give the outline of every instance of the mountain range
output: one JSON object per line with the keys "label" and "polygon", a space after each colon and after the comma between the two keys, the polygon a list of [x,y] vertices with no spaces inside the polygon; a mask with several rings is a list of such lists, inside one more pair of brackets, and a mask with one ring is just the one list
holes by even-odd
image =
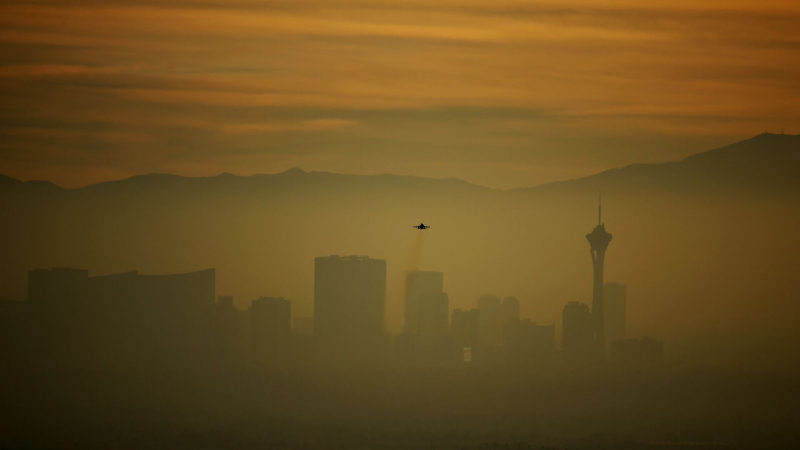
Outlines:
{"label": "mountain range", "polygon": [[[651,164],[634,164],[621,168],[607,170],[597,174],[579,179],[555,182],[534,187],[501,191],[516,194],[537,194],[601,189],[627,191],[646,189],[666,192],[695,190],[705,192],[726,192],[740,193],[754,190],[793,195],[800,184],[800,135],[764,134],[727,146],[693,155],[679,161]],[[297,167],[281,173],[238,176],[226,173],[210,177],[187,177],[165,174],[148,174],[71,189],[63,189],[48,181],[22,181],[0,174],[0,192],[53,193],[68,191],[80,193],[122,193],[139,190],[152,191],[226,189],[299,189],[303,191],[310,189],[394,189],[448,193],[462,192],[472,194],[496,191],[453,178],[437,179],[387,174],[375,175],[336,174],[328,172],[305,172]]]}

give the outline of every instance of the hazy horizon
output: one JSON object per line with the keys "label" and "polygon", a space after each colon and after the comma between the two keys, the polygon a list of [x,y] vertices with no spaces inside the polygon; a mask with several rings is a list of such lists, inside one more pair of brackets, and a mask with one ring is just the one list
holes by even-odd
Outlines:
{"label": "hazy horizon", "polygon": [[800,2],[785,0],[260,0],[7,0],[0,4],[0,380],[0,448],[367,450],[633,450],[720,446],[732,449],[793,448],[800,439],[800,326]]}
{"label": "hazy horizon", "polygon": [[[330,255],[365,255],[387,260],[386,331],[397,334],[403,329],[402,279],[408,267],[444,272],[445,287],[450,296],[450,308],[472,309],[480,293],[519,296],[523,317],[559,328],[561,310],[568,301],[586,302],[591,289],[591,271],[584,236],[597,222],[597,191],[604,192],[604,220],[615,238],[606,257],[606,279],[629,285],[629,323],[634,333],[667,340],[669,359],[687,358],[700,349],[723,346],[734,352],[757,333],[748,357],[765,357],[767,348],[794,347],[784,339],[797,333],[783,308],[797,309],[791,298],[797,291],[788,272],[797,240],[784,240],[778,230],[792,230],[800,221],[795,212],[800,135],[762,134],[744,141],[696,155],[679,162],[629,166],[584,178],[524,190],[494,190],[457,181],[397,176],[363,176],[327,173],[292,173],[253,177],[174,178],[143,177],[76,190],[6,190],[4,198],[12,220],[2,224],[6,235],[18,236],[0,273],[5,287],[0,296],[25,299],[25,270],[53,267],[87,268],[92,276],[136,270],[143,274],[167,274],[217,268],[217,295],[234,295],[234,304],[245,311],[260,295],[291,298],[296,317],[313,317],[313,258]],[[739,243],[737,260],[723,259],[727,240],[758,233],[762,226],[774,230],[757,241]],[[756,314],[774,321],[770,329],[742,327]],[[413,225],[422,222],[432,226],[416,251]],[[749,298],[765,300],[768,292],[776,307],[748,310]],[[717,314],[715,333],[709,333],[705,323]],[[61,240],[63,230],[70,230],[72,240]],[[736,361],[735,353],[722,358],[729,363]],[[756,287],[765,279],[773,285]]]}
{"label": "hazy horizon", "polygon": [[[0,173],[23,182],[32,181],[43,181],[50,182],[63,189],[78,189],[98,184],[124,180],[130,178],[151,175],[171,175],[188,178],[209,178],[230,175],[238,177],[250,177],[264,175],[277,175],[296,170],[306,173],[330,173],[340,175],[350,175],[371,176],[392,175],[402,177],[427,178],[439,180],[448,180],[452,179],[466,182],[475,186],[506,191],[518,189],[534,188],[553,183],[576,180],[605,172],[612,169],[617,169],[639,164],[659,164],[679,161],[684,158],[671,160],[655,161],[644,163],[637,161],[632,161],[620,166],[602,168],[597,172],[588,172],[576,178],[555,179],[538,184],[527,186],[520,186],[503,188],[495,186],[482,185],[469,180],[453,177],[439,177],[425,176],[412,173],[379,172],[371,173],[337,172],[322,170],[307,170],[302,167],[290,167],[276,172],[234,173],[225,171],[206,175],[190,175],[178,173],[158,172],[146,172],[133,174],[120,178],[104,179],[83,185],[69,186],[63,186],[49,179],[32,179],[18,178],[9,173]],[[713,148],[703,149],[686,155],[686,157],[728,146],[736,142],[730,142]],[[767,131],[760,134],[778,134],[788,136],[800,136],[786,133],[782,130],[779,134]],[[755,135],[741,140],[748,140],[759,135]]]}

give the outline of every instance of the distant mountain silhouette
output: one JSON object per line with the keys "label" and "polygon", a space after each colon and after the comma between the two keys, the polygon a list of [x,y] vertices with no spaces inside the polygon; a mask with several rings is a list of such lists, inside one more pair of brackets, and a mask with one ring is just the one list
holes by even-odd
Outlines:
{"label": "distant mountain silhouette", "polygon": [[545,193],[610,190],[620,193],[642,191],[723,193],[728,192],[738,194],[750,191],[770,191],[781,194],[796,195],[800,192],[800,135],[789,135],[765,133],[747,140],[716,149],[692,155],[680,161],[655,164],[635,164],[617,169],[612,169],[581,179],[551,183],[533,188],[517,189],[517,193]]}
{"label": "distant mountain silhouette", "polygon": [[471,184],[455,178],[439,179],[388,174],[370,175],[339,174],[327,172],[306,172],[296,167],[281,173],[238,176],[227,173],[208,177],[188,177],[166,174],[147,174],[134,176],[124,179],[99,183],[75,189],[63,189],[49,182],[23,182],[3,175],[0,181],[0,193],[23,193],[66,194],[72,196],[140,196],[148,194],[176,195],[183,196],[204,195],[211,196],[240,194],[245,195],[271,195],[283,197],[315,195],[344,197],[350,195],[363,195],[372,196],[401,194],[415,196],[467,196],[500,194],[502,191]]}
{"label": "distant mountain silhouette", "polygon": [[55,192],[63,189],[48,181],[43,181],[33,180],[24,182],[8,176],[0,174],[0,192]]}
{"label": "distant mountain silhouette", "polygon": [[697,190],[709,193],[740,192],[753,190],[781,192],[794,195],[800,186],[800,136],[764,133],[753,138],[720,148],[696,154],[679,161],[653,164],[633,164],[622,168],[612,169],[584,178],[551,183],[534,187],[503,191],[487,188],[456,179],[436,179],[388,174],[374,175],[337,174],[328,172],[306,172],[298,168],[293,168],[281,173],[238,176],[227,173],[209,177],[188,177],[166,174],[144,174],[120,180],[99,183],[76,189],[63,189],[48,181],[33,181],[23,182],[5,175],[0,175],[0,192],[22,192],[55,193],[61,191],[100,194],[113,194],[155,192],[202,192],[275,189],[280,191],[288,189],[306,193],[317,189],[330,190],[385,192],[398,190],[413,193],[427,192],[432,195],[443,194],[483,194],[507,192],[515,194],[536,194],[582,192],[601,189],[624,192],[651,190],[667,192],[671,190],[683,192]]}

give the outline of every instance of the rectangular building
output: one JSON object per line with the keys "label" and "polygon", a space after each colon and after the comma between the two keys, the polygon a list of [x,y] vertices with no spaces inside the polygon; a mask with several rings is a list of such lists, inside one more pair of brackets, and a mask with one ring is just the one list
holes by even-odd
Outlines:
{"label": "rectangular building", "polygon": [[405,333],[413,335],[439,335],[447,333],[449,322],[449,299],[443,291],[443,273],[428,271],[415,271],[406,273],[405,314],[405,324],[404,329]]}
{"label": "rectangular building", "polygon": [[503,319],[504,317],[501,298],[495,295],[481,295],[478,300],[479,322],[479,338],[481,349],[486,350],[494,348],[501,348],[503,341]]}
{"label": "rectangular building", "polygon": [[604,304],[603,308],[604,324],[607,353],[610,352],[612,343],[625,337],[627,294],[627,286],[619,283],[604,283],[603,300]]}
{"label": "rectangular building", "polygon": [[366,256],[333,256],[319,257],[315,260],[314,322],[314,333],[319,357],[334,363],[336,359],[354,361],[364,357],[374,357],[381,343],[385,343],[384,328],[384,318],[386,291],[386,262]]}
{"label": "rectangular building", "polygon": [[541,361],[551,355],[555,348],[555,325],[544,326],[539,325],[527,319],[511,319],[504,325],[504,352],[507,361],[514,362],[524,362]]}
{"label": "rectangular building", "polygon": [[135,271],[89,278],[87,270],[56,268],[50,270],[34,270],[29,272],[28,282],[32,325],[39,337],[37,344],[45,359],[74,367],[106,365],[119,368],[162,369],[177,365],[195,365],[207,359],[214,328],[215,302],[215,269],[172,275],[140,275]]}

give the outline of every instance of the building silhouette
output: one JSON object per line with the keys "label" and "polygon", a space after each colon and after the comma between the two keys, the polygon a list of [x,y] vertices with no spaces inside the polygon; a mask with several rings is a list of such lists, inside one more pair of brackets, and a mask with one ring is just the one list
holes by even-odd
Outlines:
{"label": "building silhouette", "polygon": [[214,338],[216,351],[219,359],[225,364],[231,364],[241,362],[241,349],[244,343],[242,338],[243,332],[240,316],[243,313],[234,306],[233,296],[218,296],[215,317],[215,334]]}
{"label": "building silhouette", "polygon": [[452,334],[453,347],[457,360],[463,361],[466,354],[471,355],[473,350],[477,349],[479,345],[480,323],[478,309],[473,309],[466,311],[459,309],[455,309],[452,314],[451,326]]}
{"label": "building silhouette", "polygon": [[386,262],[366,256],[332,256],[315,258],[314,323],[315,344],[318,358],[324,362],[362,363],[372,358],[377,358],[385,348],[384,319],[386,288]]}
{"label": "building silhouette", "polygon": [[254,361],[258,364],[268,364],[287,360],[289,356],[291,333],[291,301],[280,297],[260,297],[252,302],[250,310],[252,350]]}
{"label": "building silhouette", "polygon": [[199,364],[204,360],[212,338],[211,334],[215,304],[215,269],[189,273],[162,275],[141,275],[135,272],[89,278],[89,287],[94,304],[116,302],[116,305],[109,305],[115,313],[111,323],[118,324],[128,319],[130,325],[125,327],[127,339],[138,336],[134,341],[141,342],[142,356],[146,363],[164,367],[174,365],[183,367]]}
{"label": "building silhouette", "polygon": [[602,204],[600,203],[598,209],[598,224],[591,233],[587,234],[586,238],[590,244],[590,253],[593,265],[593,282],[592,313],[594,324],[594,328],[595,349],[599,358],[604,359],[606,342],[604,328],[603,282],[604,260],[606,250],[613,236],[605,230],[604,222],[602,224]]}
{"label": "building silhouette", "polygon": [[445,359],[448,353],[449,341],[449,299],[447,294],[443,292],[443,276],[442,272],[422,271],[413,271],[406,274],[405,316],[404,335],[400,342],[406,357],[417,361],[430,362]]}
{"label": "building silhouette", "polygon": [[87,303],[88,299],[89,279],[88,270],[67,268],[54,268],[50,269],[39,269],[28,271],[28,299],[33,308],[41,308],[52,311],[74,308]]}
{"label": "building silhouette", "polygon": [[627,294],[627,286],[619,283],[604,283],[603,303],[604,319],[604,326],[606,346],[606,350],[610,352],[612,343],[625,337]]}
{"label": "building silhouette", "polygon": [[64,369],[80,369],[89,365],[97,356],[99,346],[106,345],[106,341],[94,346],[90,339],[102,323],[93,317],[89,299],[89,281],[88,270],[67,268],[53,268],[32,270],[28,272],[28,305],[30,317],[29,346],[30,352],[39,357],[31,360],[40,365]]}
{"label": "building silhouette", "polygon": [[503,321],[504,325],[510,321],[515,320],[519,320],[520,316],[520,306],[518,298],[513,296],[508,296],[503,299],[502,306]]}
{"label": "building silhouette", "polygon": [[26,320],[29,302],[11,300],[0,297],[0,358],[7,367],[19,367],[18,361],[25,359],[28,355],[29,349],[27,345],[31,337],[27,336]]}
{"label": "building silhouette", "polygon": [[443,291],[443,273],[430,271],[413,271],[406,274],[405,304],[405,317],[404,332],[412,335],[429,334],[439,334],[446,333],[448,329],[448,297]]}
{"label": "building silhouette", "polygon": [[504,354],[507,362],[527,363],[534,362],[541,362],[550,357],[555,349],[555,325],[543,326],[526,319],[514,318],[505,323],[503,331],[504,337]]}
{"label": "building silhouette", "polygon": [[33,339],[31,351],[40,356],[39,360],[51,367],[74,369],[96,367],[149,369],[192,366],[206,362],[214,340],[215,290],[215,269],[182,274],[164,275],[141,275],[134,271],[110,275],[89,277],[87,270],[55,268],[34,270],[28,273],[29,319]]}
{"label": "building silhouette", "polygon": [[314,361],[314,317],[293,317],[292,322],[292,345],[291,356],[292,360],[299,363],[310,364]]}
{"label": "building silhouette", "polygon": [[511,343],[508,341],[509,337],[515,337],[520,335],[513,330],[509,333],[507,329],[510,324],[518,324],[520,320],[520,306],[518,298],[513,296],[506,296],[503,300],[501,308],[502,310],[503,336],[503,347],[508,355],[509,344],[513,347],[520,342]]}
{"label": "building silhouette", "polygon": [[501,298],[495,295],[481,295],[478,300],[479,322],[479,341],[482,352],[492,352],[502,347],[503,339],[503,310]]}
{"label": "building silhouette", "polygon": [[621,366],[639,368],[645,368],[662,363],[664,358],[664,349],[663,342],[646,337],[642,339],[621,339],[614,342],[613,341],[611,359],[613,363]]}
{"label": "building silhouette", "polygon": [[562,319],[562,350],[564,359],[571,361],[583,361],[589,359],[593,352],[594,347],[593,342],[595,322],[587,304],[576,302],[570,302],[563,308]]}

